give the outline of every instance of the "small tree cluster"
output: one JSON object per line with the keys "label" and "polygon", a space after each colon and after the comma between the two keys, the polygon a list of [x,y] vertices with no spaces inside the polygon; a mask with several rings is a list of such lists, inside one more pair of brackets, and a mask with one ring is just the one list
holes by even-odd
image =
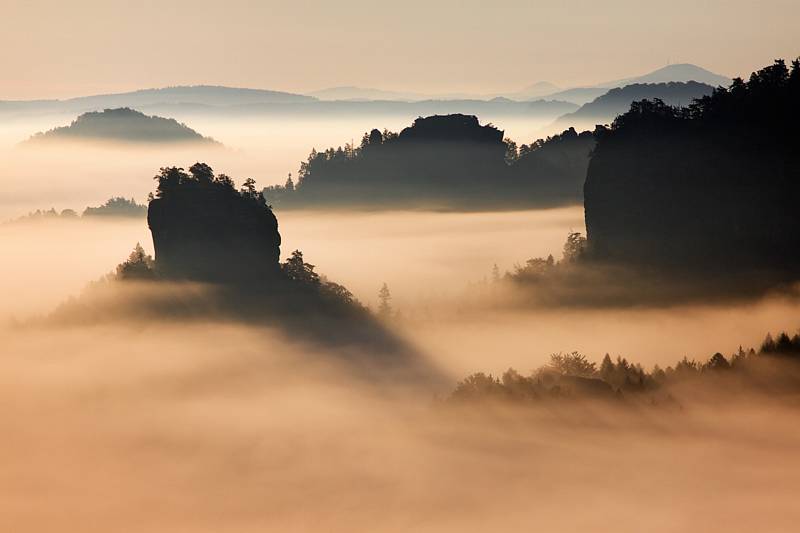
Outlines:
{"label": "small tree cluster", "polygon": [[116,271],[116,278],[120,280],[150,280],[155,278],[154,263],[153,258],[147,254],[141,245],[137,243],[127,260],[117,266]]}
{"label": "small tree cluster", "polygon": [[236,191],[234,181],[228,176],[224,174],[215,175],[212,168],[208,164],[198,162],[191,166],[188,173],[179,167],[161,167],[159,174],[154,177],[157,182],[155,197],[160,198],[168,197],[179,187],[194,187],[207,189],[230,195],[237,195],[266,207],[266,202],[262,193],[256,190],[255,181],[251,178],[246,178],[240,191]]}
{"label": "small tree cluster", "polygon": [[702,383],[708,378],[731,375],[749,376],[749,370],[763,363],[769,367],[770,358],[786,362],[800,363],[800,334],[792,336],[781,332],[776,338],[767,335],[758,353],[752,349],[746,351],[741,347],[727,359],[722,353],[716,352],[704,363],[684,357],[674,365],[662,369],[656,364],[649,373],[639,364],[630,363],[627,359],[618,356],[615,361],[606,353],[598,368],[582,354],[577,352],[551,354],[549,363],[525,377],[513,369],[509,369],[499,378],[481,372],[472,374],[458,383],[450,398],[454,400],[511,399],[515,400],[612,391],[618,391],[635,394],[655,390],[665,385],[693,380]]}

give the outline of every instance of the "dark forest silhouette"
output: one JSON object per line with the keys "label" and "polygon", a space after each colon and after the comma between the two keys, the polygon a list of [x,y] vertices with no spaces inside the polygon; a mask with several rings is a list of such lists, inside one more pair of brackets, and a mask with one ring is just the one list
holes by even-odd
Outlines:
{"label": "dark forest silhouette", "polygon": [[623,305],[676,303],[682,301],[757,297],[774,290],[786,291],[800,276],[800,168],[795,161],[800,132],[800,61],[794,61],[789,69],[781,60],[753,74],[747,82],[736,78],[729,88],[720,88],[687,107],[672,107],[659,100],[636,102],[608,128],[596,129],[597,145],[591,154],[585,187],[585,211],[587,234],[579,255],[565,253],[565,259],[557,263],[552,257],[531,259],[504,278],[518,285],[535,289],[529,300],[540,304],[595,305]]}
{"label": "dark forest silhouette", "polygon": [[685,108],[671,107],[657,100],[634,103],[628,112],[618,117],[610,128],[597,131],[598,142],[590,162],[585,188],[585,207],[589,256],[595,259],[717,275],[750,271],[795,279],[800,265],[800,168],[795,161],[800,132],[800,62],[794,61],[790,70],[782,60],[755,73],[746,82],[740,79]]}
{"label": "dark forest silhouette", "polygon": [[280,207],[347,206],[464,209],[484,209],[564,205],[580,202],[589,152],[595,143],[590,132],[578,133],[570,129],[559,135],[519,147],[512,141],[503,138],[503,132],[492,125],[481,125],[475,116],[455,114],[420,118],[398,134],[374,129],[363,137],[359,146],[347,146],[320,152],[314,150],[301,166],[297,184],[290,179],[285,186],[268,187],[263,191],[269,202]]}
{"label": "dark forest silhouette", "polygon": [[469,375],[457,384],[449,398],[452,403],[501,401],[521,405],[540,405],[555,401],[576,400],[606,400],[624,405],[630,402],[644,403],[651,406],[681,407],[683,396],[696,400],[703,397],[703,393],[710,394],[717,400],[730,399],[730,394],[752,393],[765,395],[771,398],[791,398],[800,387],[800,336],[781,333],[775,338],[768,334],[758,350],[752,348],[745,350],[741,347],[727,358],[720,352],[711,355],[704,363],[684,357],[674,365],[663,368],[656,364],[649,372],[640,364],[629,362],[625,357],[605,355],[599,364],[576,352],[550,354],[550,362],[525,376],[511,368],[499,377],[480,372]]}

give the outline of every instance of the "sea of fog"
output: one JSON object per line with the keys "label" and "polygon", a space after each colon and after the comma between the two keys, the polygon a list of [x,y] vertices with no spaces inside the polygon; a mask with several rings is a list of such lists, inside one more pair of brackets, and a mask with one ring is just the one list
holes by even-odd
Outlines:
{"label": "sea of fog", "polygon": [[[493,213],[278,211],[284,259],[298,248],[322,276],[347,286],[362,303],[376,310],[380,288],[385,282],[391,291],[393,310],[399,315],[391,326],[457,377],[471,371],[501,372],[511,366],[526,371],[544,363],[552,352],[578,350],[599,361],[606,352],[647,364],[671,364],[685,356],[705,359],[716,351],[731,353],[740,346],[757,346],[767,332],[782,329],[792,332],[797,328],[797,305],[791,301],[776,298],[733,304],[688,305],[665,308],[529,308],[475,305],[472,300],[490,288],[494,264],[502,274],[532,257],[552,255],[558,258],[568,231],[583,231],[581,208]],[[71,296],[78,296],[89,282],[102,278],[124,260],[138,241],[152,254],[152,243],[145,219],[99,219],[55,220],[0,224],[0,249],[4,249],[3,274],[0,278],[0,317],[21,319],[46,314]]]}
{"label": "sea of fog", "polygon": [[[550,352],[579,350],[596,362],[607,352],[650,366],[757,345],[767,331],[797,329],[798,305],[782,298],[728,304],[613,309],[523,308],[496,300],[482,308],[473,297],[490,287],[494,264],[503,273],[533,256],[559,255],[568,231],[583,231],[583,212],[579,208],[491,213],[278,211],[284,257],[299,248],[320,273],[350,288],[359,300],[375,309],[379,287],[389,285],[395,314],[385,325],[429,363],[434,379],[415,382],[376,363],[363,369],[358,362],[383,357],[358,345],[336,346],[270,325],[204,319],[114,318],[55,323],[45,317],[63,301],[83,295],[86,284],[112,272],[138,242],[153,252],[146,220],[46,220],[0,224],[0,423],[4,430],[0,445],[0,530],[30,533],[57,531],[163,533],[186,532],[480,532],[504,529],[585,532],[793,531],[800,520],[797,406],[734,394],[679,410],[633,409],[627,412],[600,405],[570,408],[462,410],[441,403],[459,379],[476,370],[497,374],[512,366],[524,375],[547,362]],[[0,178],[0,219],[10,219],[37,208],[82,209],[118,194],[144,200],[158,166],[208,161],[218,171],[274,184],[316,143],[327,145],[344,134],[304,125],[275,124],[270,143],[255,126],[252,140],[216,154],[92,147],[41,152],[14,148],[5,129]],[[228,140],[209,125],[200,131]],[[356,139],[365,124],[346,128]]]}

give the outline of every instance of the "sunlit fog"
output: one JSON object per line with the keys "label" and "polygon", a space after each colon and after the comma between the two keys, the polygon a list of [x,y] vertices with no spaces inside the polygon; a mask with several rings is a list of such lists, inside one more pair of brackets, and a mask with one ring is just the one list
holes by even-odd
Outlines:
{"label": "sunlit fog", "polygon": [[793,5],[778,0],[669,6],[459,2],[345,3],[164,2],[132,6],[112,1],[5,5],[0,42],[0,245],[0,533],[307,533],[479,533],[505,530],[568,533],[790,533],[800,525],[800,211],[800,73]]}

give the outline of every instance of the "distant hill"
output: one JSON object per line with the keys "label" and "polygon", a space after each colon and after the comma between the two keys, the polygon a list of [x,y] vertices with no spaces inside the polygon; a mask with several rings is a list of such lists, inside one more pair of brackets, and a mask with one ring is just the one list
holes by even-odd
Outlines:
{"label": "distant hill", "polygon": [[442,94],[387,90],[349,86],[334,87],[308,93],[309,95],[324,101],[392,101],[409,102],[432,101],[471,101],[475,100],[486,101],[499,97],[517,101],[534,100],[559,91],[559,87],[549,82],[541,81],[526,87],[519,91],[504,93],[477,94],[465,93],[442,93]]}
{"label": "distant hill", "polygon": [[156,106],[229,106],[261,104],[292,104],[314,102],[315,98],[303,95],[267,90],[198,85],[200,86],[180,86],[139,90],[131,92],[85,96],[68,99],[0,101],[0,113],[81,113],[89,111],[99,111],[110,108],[127,107],[141,109]]}
{"label": "distant hill", "polygon": [[694,81],[715,87],[720,86],[728,86],[732,80],[728,78],[691,64],[677,64],[664,67],[640,76],[605,82],[594,86],[572,88],[540,96],[550,100],[558,100],[583,105],[606,93],[608,89],[619,88],[630,85]]}
{"label": "distant hill", "polygon": [[185,106],[168,105],[150,106],[145,109],[149,112],[162,115],[168,115],[216,117],[273,117],[290,120],[302,117],[321,118],[346,118],[369,116],[383,117],[392,116],[407,118],[430,115],[463,114],[488,115],[495,117],[522,117],[545,121],[552,121],[564,114],[577,110],[579,106],[568,102],[538,100],[522,102],[501,98],[495,98],[491,100],[434,100],[408,101],[360,100],[341,100],[329,101],[317,100],[306,103],[284,104],[256,104],[236,106]]}
{"label": "distant hill", "polygon": [[326,101],[334,101],[338,100],[351,101],[373,101],[377,100],[388,101],[416,101],[430,99],[429,95],[418,93],[394,91],[371,88],[365,88],[350,86],[342,86],[323,89],[309,93],[309,96]]}
{"label": "distant hill", "polygon": [[728,86],[732,80],[724,76],[717,74],[695,65],[691,64],[672,64],[656,70],[645,75],[602,83],[597,86],[612,88],[635,84],[645,84],[675,82],[686,82],[693,81],[710,85],[714,87],[721,86]]}
{"label": "distant hill", "polygon": [[[224,118],[233,119],[243,117],[276,117],[289,120],[303,117],[326,118],[349,118],[355,116],[393,115],[408,118],[436,114],[450,114],[457,113],[530,118],[543,121],[552,121],[563,114],[576,110],[578,106],[568,102],[552,100],[518,101],[503,98],[485,99],[433,99],[416,101],[356,99],[323,100],[304,96],[297,98],[278,98],[274,101],[263,99],[257,94],[248,99],[227,98],[224,91],[216,97],[199,98],[198,91],[194,90],[183,99],[178,88],[159,90],[151,90],[106,97],[95,96],[69,100],[0,101],[0,120],[24,120],[30,117],[74,115],[89,111],[100,111],[113,107],[130,107],[151,115],[178,116],[190,121],[193,117]],[[132,102],[113,106],[101,105],[105,102]],[[271,91],[255,91],[260,94]]]}
{"label": "distant hill", "polygon": [[517,92],[504,93],[503,96],[510,99],[520,101],[538,99],[546,96],[550,99],[560,99],[549,96],[560,91],[559,87],[547,81],[541,81],[528,86]]}
{"label": "distant hill", "polygon": [[618,115],[627,111],[633,102],[645,99],[659,99],[668,105],[686,106],[692,103],[695,99],[711,94],[714,88],[706,84],[691,81],[689,82],[678,82],[643,84],[635,84],[613,89],[583,106],[576,111],[563,116],[558,119],[557,126],[576,125],[583,127],[610,123]]}
{"label": "distant hill", "polygon": [[313,101],[314,98],[303,95],[268,90],[199,85],[197,86],[181,86],[153,89],[146,89],[125,93],[89,96],[70,99],[63,101],[69,105],[85,106],[106,108],[111,107],[139,107],[144,105],[167,104],[238,105],[260,103],[292,103]]}
{"label": "distant hill", "polygon": [[546,96],[546,98],[554,100],[570,102],[579,106],[585,104],[606,93],[609,89],[596,87],[582,87],[563,90]]}
{"label": "distant hill", "polygon": [[27,142],[67,141],[82,140],[145,143],[195,143],[220,144],[209,137],[204,137],[194,130],[176,120],[155,116],[149,116],[129,108],[119,108],[117,109],[107,109],[101,112],[90,112],[82,114],[68,126],[58,127],[43,133],[37,133]]}
{"label": "distant hill", "polygon": [[270,186],[263,193],[270,204],[280,208],[339,207],[481,210],[568,205],[580,202],[589,154],[595,143],[591,132],[579,134],[572,128],[556,136],[518,147],[514,142],[505,140],[503,131],[490,124],[481,125],[475,116],[460,114],[420,117],[410,126],[397,133],[375,129],[364,135],[359,145],[318,152],[314,149],[301,166],[297,185],[290,179],[285,186]]}

